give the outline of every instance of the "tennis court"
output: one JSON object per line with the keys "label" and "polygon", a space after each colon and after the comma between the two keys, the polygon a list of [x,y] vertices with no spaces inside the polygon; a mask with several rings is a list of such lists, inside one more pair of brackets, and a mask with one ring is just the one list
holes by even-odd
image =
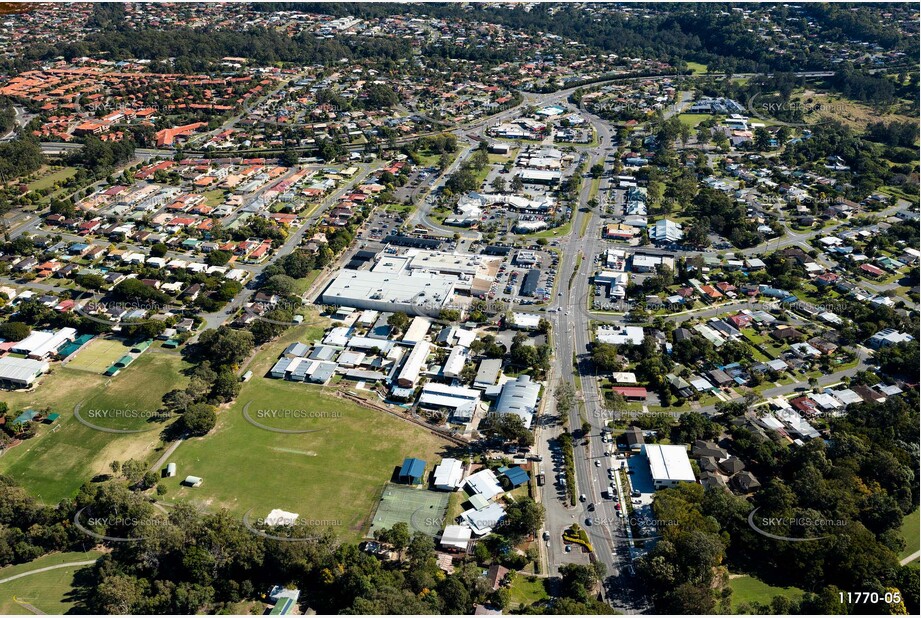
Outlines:
{"label": "tennis court", "polygon": [[97,337],[74,355],[74,357],[66,364],[69,368],[87,371],[95,373],[102,373],[114,362],[129,352],[131,348],[119,340]]}
{"label": "tennis court", "polygon": [[434,538],[443,528],[450,494],[445,492],[439,492],[407,486],[388,483],[385,487],[369,533],[372,537],[377,530],[388,529],[398,522],[404,522],[408,524],[411,533],[422,532]]}

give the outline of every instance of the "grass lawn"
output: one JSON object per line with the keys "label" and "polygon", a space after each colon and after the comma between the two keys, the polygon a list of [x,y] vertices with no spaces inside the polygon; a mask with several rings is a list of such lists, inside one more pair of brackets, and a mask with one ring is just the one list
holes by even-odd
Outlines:
{"label": "grass lawn", "polygon": [[706,64],[688,61],[686,64],[687,66],[692,72],[695,75],[703,74],[708,72],[708,68]]}
{"label": "grass lawn", "polygon": [[699,124],[705,120],[712,117],[710,114],[683,113],[678,115],[678,118],[681,123],[691,128],[695,128]]}
{"label": "grass lawn", "polygon": [[309,272],[307,276],[296,280],[296,284],[295,289],[297,294],[304,294],[313,284],[323,271],[320,269],[316,269]]}
{"label": "grass lawn", "polygon": [[59,181],[64,181],[76,174],[77,169],[73,167],[64,167],[64,168],[50,172],[27,185],[28,191],[41,190],[49,188]]}
{"label": "grass lawn", "polygon": [[[916,510],[904,518],[903,523],[899,531],[906,544],[905,550],[899,554],[899,558],[903,559],[921,549],[921,539],[919,539],[919,523],[921,523],[921,510]],[[919,561],[916,558],[915,562]]]}
{"label": "grass lawn", "polygon": [[584,237],[587,231],[588,226],[592,218],[591,213],[585,213],[581,222],[579,235],[580,239]]}
{"label": "grass lawn", "polygon": [[[322,521],[342,535],[355,539],[365,533],[381,492],[405,457],[414,456],[426,460],[431,471],[445,451],[446,443],[425,430],[407,422],[336,397],[334,389],[265,378],[265,374],[290,341],[313,341],[321,332],[316,319],[307,319],[310,324],[292,328],[281,338],[260,351],[248,367],[255,376],[243,386],[235,405],[219,414],[218,427],[206,437],[185,441],[171,458],[178,466],[178,476],[163,482],[168,490],[165,501],[186,500],[211,510],[226,508],[240,516],[254,507],[253,517],[264,517],[274,507],[299,513],[305,523]],[[249,423],[242,414],[245,406],[250,418],[266,425],[288,429],[310,429],[315,433],[288,434],[272,432]],[[204,478],[199,488],[181,487],[179,481],[189,474]],[[270,419],[264,410],[284,411]]]}
{"label": "grass lawn", "polygon": [[545,585],[545,579],[541,578],[524,576],[520,574],[516,574],[510,587],[511,596],[510,600],[513,608],[520,604],[528,605],[549,598]]}
{"label": "grass lawn", "polygon": [[382,206],[383,210],[389,213],[400,213],[404,212],[408,214],[414,210],[414,206],[396,203],[389,203]]}
{"label": "grass lawn", "polygon": [[[16,602],[17,600],[34,606],[47,614],[65,614],[73,608],[76,601],[74,593],[74,576],[77,571],[90,567],[73,566],[34,574],[0,585],[0,615],[34,615],[30,610]],[[71,562],[79,562],[96,559],[103,555],[100,551],[76,552],[57,553],[41,557],[31,562],[0,569],[0,580],[28,571]]]}
{"label": "grass lawn", "polygon": [[545,238],[549,239],[562,237],[570,234],[572,230],[572,217],[576,215],[574,214],[561,226],[544,230],[531,234],[525,234],[519,235],[523,238],[536,239],[541,238]]}
{"label": "grass lawn", "polygon": [[736,612],[741,604],[747,602],[758,602],[766,605],[776,596],[783,596],[791,598],[802,598],[803,590],[792,587],[786,588],[771,586],[753,577],[747,575],[743,575],[729,579],[729,584],[732,591],[732,610]]}
{"label": "grass lawn", "polygon": [[[4,397],[11,410],[48,407],[62,415],[54,426],[41,426],[36,436],[9,450],[0,460],[0,473],[7,474],[46,503],[55,503],[74,494],[84,482],[91,480],[97,474],[110,472],[109,465],[113,460],[125,461],[130,458],[152,462],[163,447],[160,437],[161,425],[148,422],[158,408],[162,397],[169,390],[184,385],[186,379],[179,372],[187,366],[178,353],[153,347],[113,379],[66,367],[58,367],[40,383],[35,392],[12,392]],[[79,403],[82,417],[99,426],[121,429],[143,429],[149,426],[151,430],[136,433],[118,434],[99,431],[80,423],[74,416],[74,409]],[[116,410],[131,410],[134,418],[119,417]]]}
{"label": "grass lawn", "polygon": [[220,189],[214,189],[203,193],[206,205],[213,208],[223,203],[225,196],[224,190]]}

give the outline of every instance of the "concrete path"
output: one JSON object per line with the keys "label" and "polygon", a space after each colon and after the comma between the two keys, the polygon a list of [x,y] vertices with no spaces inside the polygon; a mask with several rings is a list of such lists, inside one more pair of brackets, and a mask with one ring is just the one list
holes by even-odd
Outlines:
{"label": "concrete path", "polygon": [[921,549],[908,556],[900,561],[900,565],[906,565],[921,557]]}
{"label": "concrete path", "polygon": [[87,566],[95,564],[96,560],[89,560],[83,561],[65,563],[54,565],[32,570],[5,578],[0,579],[0,584],[4,584],[21,578],[35,574],[63,568],[79,566]]}

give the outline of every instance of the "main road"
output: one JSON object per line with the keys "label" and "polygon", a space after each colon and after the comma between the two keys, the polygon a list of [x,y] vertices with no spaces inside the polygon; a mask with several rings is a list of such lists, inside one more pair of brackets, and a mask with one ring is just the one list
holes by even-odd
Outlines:
{"label": "main road", "polygon": [[[576,393],[576,404],[568,413],[567,422],[571,432],[580,438],[574,441],[574,461],[577,493],[586,497],[565,510],[569,516],[560,513],[559,500],[552,484],[544,485],[543,501],[547,509],[547,527],[552,537],[559,537],[564,528],[576,521],[588,533],[593,545],[595,560],[604,564],[607,575],[605,579],[605,598],[616,609],[632,614],[643,608],[625,592],[630,588],[623,585],[630,554],[628,549],[623,520],[618,517],[613,501],[602,498],[609,484],[607,470],[613,461],[605,455],[606,447],[601,435],[608,416],[602,406],[596,382],[592,377],[589,348],[590,340],[588,313],[576,309],[584,306],[600,236],[597,232],[600,221],[598,214],[587,206],[591,196],[592,179],[586,174],[574,209],[572,230],[568,237],[561,239],[561,254],[558,271],[559,294],[551,300],[547,313],[553,324],[554,355],[548,392],[554,392],[560,383],[569,383]],[[614,146],[612,126],[596,116],[584,113],[597,132],[598,145],[585,151],[585,170],[604,160],[606,150]],[[556,574],[561,564],[572,560],[552,542],[549,557],[551,572]],[[586,436],[580,434],[584,422],[592,427]],[[579,235],[582,229],[588,230],[584,236]]]}

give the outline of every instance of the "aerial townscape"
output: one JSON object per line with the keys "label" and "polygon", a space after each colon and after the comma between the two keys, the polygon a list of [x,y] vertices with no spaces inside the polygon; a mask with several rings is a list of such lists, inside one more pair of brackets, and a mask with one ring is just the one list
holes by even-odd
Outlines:
{"label": "aerial townscape", "polygon": [[919,3],[803,3],[470,2],[458,3],[275,2],[0,3],[0,614],[167,615],[500,614],[800,615],[921,614],[921,553],[919,135]]}

